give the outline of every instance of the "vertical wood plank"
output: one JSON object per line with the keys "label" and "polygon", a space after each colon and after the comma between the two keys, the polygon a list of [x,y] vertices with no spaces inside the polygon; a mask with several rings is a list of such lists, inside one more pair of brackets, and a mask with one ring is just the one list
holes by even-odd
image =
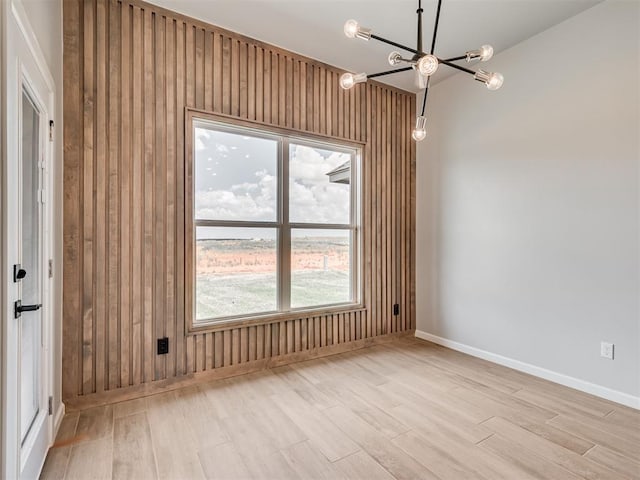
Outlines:
{"label": "vertical wood plank", "polygon": [[176,351],[175,346],[177,342],[176,335],[176,283],[175,279],[176,261],[176,184],[173,180],[176,176],[176,142],[177,133],[175,127],[177,123],[176,114],[176,75],[177,77],[175,44],[176,26],[173,20],[165,17],[165,45],[166,67],[165,92],[165,119],[164,130],[166,138],[166,172],[163,180],[165,188],[165,222],[164,229],[165,241],[164,264],[166,281],[164,285],[165,307],[165,317],[164,334],[169,340],[170,350],[165,362],[165,378],[171,378],[176,375]]}
{"label": "vertical wood plank", "polygon": [[204,49],[203,53],[204,57],[204,109],[210,111],[213,109],[213,59],[214,37],[214,33],[210,31],[204,31]]}
{"label": "vertical wood plank", "polygon": [[284,321],[279,323],[279,336],[278,349],[279,355],[284,355],[289,353],[287,348],[288,344],[287,340],[288,340],[288,321]]}
{"label": "vertical wood plank", "polygon": [[231,74],[230,78],[231,98],[231,114],[236,117],[240,116],[240,87],[241,89],[240,80],[240,42],[235,39],[231,39],[231,57],[230,64]]}
{"label": "vertical wood plank", "polygon": [[310,69],[306,62],[301,62],[300,73],[300,130],[307,130],[307,120],[309,114],[307,109],[308,93],[308,72]]}
{"label": "vertical wood plank", "polygon": [[256,328],[256,360],[260,360],[265,358],[265,325],[258,325]]}
{"label": "vertical wood plank", "polygon": [[223,366],[228,366],[232,365],[232,344],[231,331],[226,329],[223,333]]}
{"label": "vertical wood plank", "polygon": [[270,358],[271,356],[275,356],[272,350],[272,343],[271,338],[272,330],[271,325],[263,325],[264,331],[264,354],[265,358]]}
{"label": "vertical wood plank", "polygon": [[63,99],[64,103],[63,116],[65,125],[73,124],[75,128],[64,128],[64,164],[63,173],[65,192],[63,199],[64,216],[63,225],[64,270],[63,275],[63,315],[65,319],[63,330],[62,366],[63,374],[62,394],[64,399],[82,394],[83,349],[81,343],[84,324],[83,297],[81,286],[85,276],[82,263],[83,237],[82,214],[83,184],[82,169],[84,158],[83,144],[84,136],[84,95],[84,40],[81,30],[82,21],[84,14],[79,1],[65,3],[63,22],[64,40],[65,47],[63,59],[64,79]]}
{"label": "vertical wood plank", "polygon": [[[409,265],[410,277],[408,281],[408,285],[411,293],[407,305],[410,305],[409,313],[410,317],[409,329],[415,329],[416,325],[415,320],[416,311],[415,309],[416,287],[415,279],[416,259],[415,241],[416,235],[416,179],[415,142],[410,141],[410,154],[407,156],[410,163],[410,168],[408,175],[410,186],[409,190],[410,194],[408,205],[408,209],[411,213],[408,221],[410,233],[409,237],[410,255]],[[415,118],[415,112],[416,108],[415,101],[411,103],[411,118]]]}
{"label": "vertical wood plank", "polygon": [[[93,275],[94,241],[93,195],[94,141],[94,77],[93,62],[85,60],[84,65],[83,92],[84,115],[83,160],[83,201],[82,205],[83,223],[83,244],[82,248],[83,264],[83,291],[82,366],[82,394],[88,394],[94,392],[95,379],[94,374],[94,281]],[[85,55],[93,59],[94,53],[94,5],[85,5],[84,12],[84,43]]]}
{"label": "vertical wood plank", "polygon": [[293,127],[293,100],[294,84],[295,82],[294,77],[293,66],[294,60],[288,55],[285,59],[285,101],[284,99],[285,107],[285,125],[290,128]]}
{"label": "vertical wood plank", "polygon": [[271,121],[272,124],[277,125],[279,120],[279,105],[280,107],[279,98],[280,89],[279,74],[279,54],[272,50],[271,55]]}
{"label": "vertical wood plank", "polygon": [[195,372],[200,372],[204,371],[205,367],[206,351],[206,347],[205,338],[206,334],[200,334],[194,336],[195,342],[195,350],[194,354],[195,362]]}
{"label": "vertical wood plank", "polygon": [[253,326],[248,328],[248,337],[249,335],[248,342],[248,361],[255,361],[257,357],[257,326]]}
{"label": "vertical wood plank", "polygon": [[223,72],[224,68],[223,51],[223,40],[221,35],[217,32],[213,32],[213,87],[212,91],[213,97],[213,110],[216,112],[223,112],[223,85]]}
{"label": "vertical wood plank", "polygon": [[[332,130],[332,134],[341,137],[345,137],[345,95],[353,93],[351,90],[347,91],[341,88],[336,88],[331,110],[333,115],[333,122],[336,128]],[[337,87],[338,83],[332,79],[328,89],[332,91]]]}
{"label": "vertical wood plank", "polygon": [[296,59],[292,59],[293,66],[292,79],[292,106],[293,110],[292,127],[295,129],[300,129],[300,113],[301,109],[300,102],[301,104],[300,93],[301,82],[300,71],[300,66],[301,62]]}
{"label": "vertical wood plank", "polygon": [[108,202],[106,188],[109,158],[107,152],[107,80],[106,75],[107,59],[106,55],[108,15],[106,0],[98,0],[96,11],[96,57],[95,72],[96,76],[95,135],[94,177],[93,179],[95,196],[93,202],[95,225],[94,231],[95,241],[94,259],[95,265],[95,320],[94,324],[95,344],[95,391],[99,393],[104,392],[106,385],[106,331],[108,327],[106,313],[108,298],[106,294],[107,282],[106,275],[108,267],[106,250],[107,220]]}
{"label": "vertical wood plank", "polygon": [[214,333],[214,368],[219,368],[224,366],[224,333],[220,331]]}
{"label": "vertical wood plank", "polygon": [[132,336],[130,344],[132,360],[132,385],[143,383],[143,362],[144,292],[144,265],[143,246],[144,242],[143,209],[144,178],[143,174],[144,162],[144,126],[143,122],[144,96],[144,82],[143,63],[144,51],[143,14],[140,8],[133,6],[133,59],[132,66],[133,76],[132,97],[133,101],[132,122],[133,136],[132,140],[133,148],[132,158],[133,162],[131,206],[133,220],[132,225],[132,255],[133,259],[132,274]]}
{"label": "vertical wood plank", "polygon": [[328,329],[328,324],[327,326],[328,321],[327,317],[319,317],[320,329],[320,341],[319,346],[322,347],[328,345],[328,340],[329,336]]}
{"label": "vertical wood plank", "polygon": [[120,90],[121,94],[120,103],[119,136],[120,134],[119,169],[121,173],[120,190],[120,210],[119,223],[121,250],[119,259],[120,265],[120,275],[118,281],[118,286],[120,290],[120,347],[120,375],[119,386],[127,386],[131,384],[131,325],[133,313],[132,290],[132,281],[133,261],[131,253],[132,247],[132,222],[131,207],[133,166],[132,143],[131,133],[132,129],[132,92],[131,59],[132,47],[131,43],[132,9],[129,5],[120,5],[122,38],[120,54],[121,63]]}
{"label": "vertical wood plank", "polygon": [[246,363],[249,358],[249,328],[239,328],[240,338],[240,354],[239,363]]}
{"label": "vertical wood plank", "polygon": [[[153,215],[154,268],[155,272],[153,279],[153,312],[154,334],[151,340],[154,345],[157,338],[163,338],[165,334],[165,324],[166,316],[160,312],[166,312],[166,286],[167,282],[166,271],[166,234],[164,226],[166,222],[166,207],[165,198],[166,194],[167,146],[167,138],[165,125],[166,107],[166,76],[165,53],[165,22],[163,16],[155,15],[153,44],[155,57],[154,77],[155,89],[155,119],[154,132],[155,156],[154,160],[155,168],[153,182],[153,190],[154,196],[152,209]],[[154,370],[154,380],[165,379],[166,369],[166,355],[155,355]]]}
{"label": "vertical wood plank", "polygon": [[302,318],[300,325],[300,332],[299,336],[300,338],[300,351],[304,351],[308,349],[308,330],[309,318]]}
{"label": "vertical wood plank", "polygon": [[223,35],[222,40],[222,113],[227,114],[231,114],[231,40],[229,37]]}
{"label": "vertical wood plank", "polygon": [[255,95],[256,110],[255,115],[255,119],[260,122],[264,121],[264,109],[265,101],[264,103],[265,80],[266,76],[265,75],[264,50],[260,47],[256,45],[256,72]]}
{"label": "vertical wood plank", "polygon": [[143,279],[144,295],[143,351],[143,382],[153,381],[154,373],[155,350],[153,343],[153,306],[153,287],[155,283],[154,261],[154,199],[155,159],[154,141],[155,125],[155,100],[154,96],[155,88],[153,62],[153,13],[149,10],[143,10],[143,17],[144,87],[143,91],[144,99],[144,177],[143,181],[144,215],[143,219],[144,223],[144,262]]}
{"label": "vertical wood plank", "polygon": [[239,45],[239,88],[239,116],[242,118],[248,118],[248,44],[242,41]]}
{"label": "vertical wood plank", "polygon": [[282,355],[283,351],[279,348],[280,342],[280,323],[272,323],[271,326],[271,356],[275,356]]}
{"label": "vertical wood plank", "polygon": [[208,370],[214,368],[214,357],[215,353],[214,340],[214,333],[206,333],[205,336],[205,355],[204,370]]}
{"label": "vertical wood plank", "polygon": [[381,116],[382,120],[380,123],[381,145],[380,158],[380,175],[382,188],[381,195],[380,224],[381,245],[380,260],[383,288],[381,292],[380,323],[380,334],[387,334],[388,306],[387,302],[388,284],[387,280],[388,246],[387,226],[388,214],[387,204],[388,190],[388,184],[386,175],[387,171],[387,159],[388,145],[387,130],[388,118],[387,97],[386,90],[381,91]]}
{"label": "vertical wood plank", "polygon": [[202,28],[199,27],[195,27],[195,61],[194,65],[195,69],[195,107],[201,109],[205,109],[205,34]]}
{"label": "vertical wood plank", "polygon": [[186,46],[186,34],[184,22],[178,21],[176,25],[176,67],[175,71],[176,85],[176,100],[175,115],[177,130],[176,134],[175,197],[176,220],[175,229],[175,246],[176,250],[175,267],[176,296],[175,341],[175,367],[176,375],[184,374],[186,370],[186,351],[184,338],[185,322],[185,298],[184,289],[180,287],[186,284],[185,273],[185,205],[184,166],[185,156],[184,151],[185,135],[179,133],[185,130],[184,108],[186,101],[186,80],[185,76]]}
{"label": "vertical wood plank", "polygon": [[120,387],[120,361],[123,356],[120,349],[121,327],[121,308],[123,301],[119,284],[122,252],[121,241],[123,235],[120,229],[120,185],[125,183],[121,173],[120,145],[122,141],[119,135],[120,107],[120,101],[122,94],[120,89],[121,72],[121,38],[122,40],[120,4],[108,3],[107,41],[108,83],[108,108],[107,112],[108,122],[107,130],[108,152],[108,174],[106,195],[108,200],[106,251],[107,251],[108,277],[106,292],[107,312],[107,325],[106,364],[107,372],[105,382],[105,387],[110,390]]}
{"label": "vertical wood plank", "polygon": [[256,65],[256,46],[249,44],[247,48],[247,116],[249,120],[255,120],[256,118]]}
{"label": "vertical wood plank", "polygon": [[323,338],[326,338],[326,326],[323,330],[321,319],[321,317],[314,317],[314,348],[319,348],[324,345]]}

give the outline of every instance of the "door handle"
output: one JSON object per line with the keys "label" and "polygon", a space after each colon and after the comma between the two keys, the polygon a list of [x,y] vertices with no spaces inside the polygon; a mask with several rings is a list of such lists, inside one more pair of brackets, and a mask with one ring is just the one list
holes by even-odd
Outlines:
{"label": "door handle", "polygon": [[22,305],[21,301],[19,300],[15,302],[14,303],[14,318],[16,319],[20,317],[21,317],[22,312],[37,311],[43,306],[40,304],[26,305]]}

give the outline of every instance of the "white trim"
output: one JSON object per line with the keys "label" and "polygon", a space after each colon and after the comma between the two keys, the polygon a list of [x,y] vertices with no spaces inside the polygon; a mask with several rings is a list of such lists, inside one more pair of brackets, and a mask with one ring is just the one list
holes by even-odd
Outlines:
{"label": "white trim", "polygon": [[49,70],[45,56],[41,49],[32,27],[28,19],[28,16],[20,0],[12,0],[11,4],[11,8],[15,21],[23,35],[29,49],[35,60],[41,74],[50,92],[55,92],[53,76]]}
{"label": "white trim", "polygon": [[66,410],[65,404],[61,401],[53,417],[53,426],[51,434],[52,439],[50,443],[53,444],[55,439],[56,438],[61,425],[61,423],[65,414]]}
{"label": "white trim", "polygon": [[415,337],[432,342],[451,349],[526,373],[578,390],[636,409],[640,409],[640,398],[629,394],[550,370],[507,357],[454,341],[422,331],[416,329]]}
{"label": "white trim", "polygon": [[6,62],[7,37],[6,12],[7,6],[5,2],[0,2],[0,323],[0,460],[0,478],[6,478],[8,473],[6,466],[7,451],[5,442],[7,437],[6,425],[4,420],[5,416],[5,399],[6,361],[4,345],[4,338],[6,333],[7,315],[6,285],[8,280],[7,265],[8,261],[7,248],[7,227],[5,205],[8,199],[7,190],[6,173],[7,165],[6,142],[4,138],[6,131]]}

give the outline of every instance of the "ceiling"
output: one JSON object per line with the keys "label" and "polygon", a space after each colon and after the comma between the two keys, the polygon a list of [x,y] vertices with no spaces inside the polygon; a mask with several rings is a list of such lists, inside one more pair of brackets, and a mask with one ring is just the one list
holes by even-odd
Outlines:
{"label": "ceiling", "polygon": [[[343,33],[343,23],[348,19],[354,19],[380,36],[414,48],[416,44],[417,0],[152,0],[150,2],[172,10],[353,72],[374,73],[391,69],[386,59],[392,47],[373,40],[368,42],[346,38]],[[498,53],[600,2],[602,0],[443,0],[435,54],[441,57],[452,57],[490,43]],[[431,43],[437,0],[423,0],[424,18],[424,50],[428,49]],[[377,79],[405,90],[416,91],[413,74],[406,72]],[[456,72],[449,68],[440,68],[431,81],[437,82]]]}

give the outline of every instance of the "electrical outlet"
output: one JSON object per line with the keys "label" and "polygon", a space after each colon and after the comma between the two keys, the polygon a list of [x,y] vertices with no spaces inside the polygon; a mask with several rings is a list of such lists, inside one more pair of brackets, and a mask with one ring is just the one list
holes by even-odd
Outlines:
{"label": "electrical outlet", "polygon": [[161,355],[168,354],[169,352],[169,339],[166,337],[162,338],[158,338],[157,341],[157,355]]}
{"label": "electrical outlet", "polygon": [[604,342],[605,341],[601,342],[601,349],[600,353],[602,357],[613,360],[614,358],[614,343]]}

